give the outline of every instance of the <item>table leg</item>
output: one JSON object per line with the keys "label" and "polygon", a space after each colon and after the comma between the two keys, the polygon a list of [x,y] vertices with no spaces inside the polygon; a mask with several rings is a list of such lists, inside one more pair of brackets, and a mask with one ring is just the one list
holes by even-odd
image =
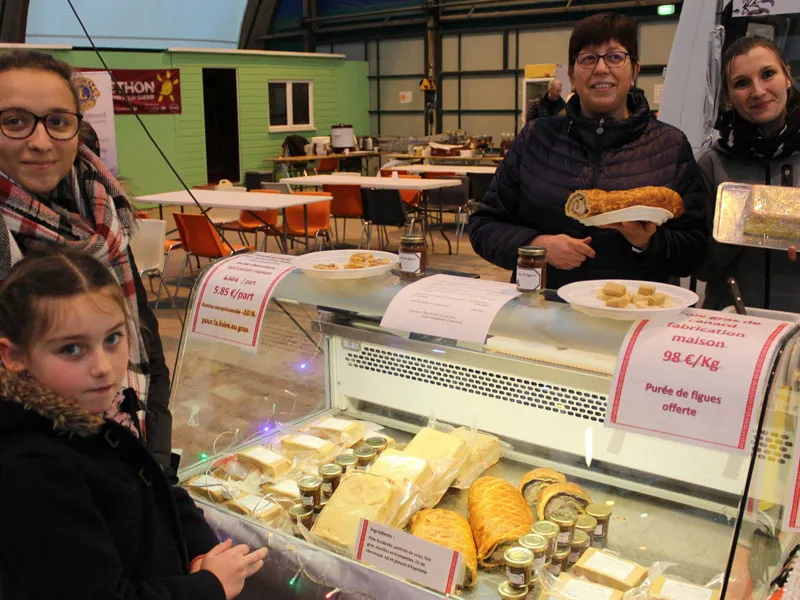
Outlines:
{"label": "table leg", "polygon": [[286,208],[282,208],[282,238],[284,251],[288,254],[288,238],[287,231],[286,212]]}
{"label": "table leg", "polygon": [[306,252],[310,251],[309,250],[309,243],[308,220],[308,204],[303,204],[304,222],[305,236]]}

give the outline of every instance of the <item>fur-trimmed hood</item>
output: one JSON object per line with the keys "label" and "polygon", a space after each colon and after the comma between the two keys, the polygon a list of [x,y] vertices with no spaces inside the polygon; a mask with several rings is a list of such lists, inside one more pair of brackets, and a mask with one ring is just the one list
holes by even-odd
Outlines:
{"label": "fur-trimmed hood", "polygon": [[63,397],[38,383],[26,373],[15,373],[0,368],[0,435],[32,426],[38,420],[40,427],[46,421],[51,422],[53,431],[83,437],[88,437],[99,433],[104,423],[104,418],[100,415],[90,413],[83,408],[73,399]]}

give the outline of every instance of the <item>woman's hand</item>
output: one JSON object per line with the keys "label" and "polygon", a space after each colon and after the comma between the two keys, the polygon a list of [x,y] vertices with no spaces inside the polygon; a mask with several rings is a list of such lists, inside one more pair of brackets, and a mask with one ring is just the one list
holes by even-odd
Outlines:
{"label": "woman's hand", "polygon": [[564,234],[557,235],[541,235],[533,239],[530,245],[546,248],[547,252],[546,261],[558,269],[569,270],[579,267],[587,258],[593,258],[597,255],[591,247],[591,236],[584,239],[577,239]]}
{"label": "woman's hand", "polygon": [[797,262],[798,258],[797,249],[795,246],[791,246],[788,250],[789,259],[790,261]]}
{"label": "woman's hand", "polygon": [[267,554],[267,549],[263,548],[250,552],[247,545],[232,546],[232,540],[228,539],[210,550],[202,560],[202,569],[207,570],[214,574],[222,585],[226,596],[226,600],[231,600],[240,594],[243,588],[245,580],[263,567],[263,560]]}
{"label": "woman's hand", "polygon": [[650,243],[650,239],[657,230],[657,225],[651,222],[630,221],[600,226],[599,228],[614,229],[620,232],[628,241],[633,246],[641,250],[646,250]]}

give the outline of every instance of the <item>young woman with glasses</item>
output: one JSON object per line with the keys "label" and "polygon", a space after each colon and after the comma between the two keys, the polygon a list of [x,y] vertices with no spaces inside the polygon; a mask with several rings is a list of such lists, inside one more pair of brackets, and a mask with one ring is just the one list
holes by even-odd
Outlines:
{"label": "young woman with glasses", "polygon": [[71,67],[46,54],[25,50],[0,55],[0,221],[0,280],[5,279],[15,263],[31,250],[43,248],[60,248],[89,253],[103,262],[114,274],[123,287],[134,326],[130,336],[128,383],[146,407],[146,443],[161,464],[168,465],[171,451],[171,417],[168,407],[170,384],[156,318],[147,305],[147,296],[128,245],[134,222],[131,206],[120,185],[95,154],[79,143],[78,133],[82,118],[76,93],[71,83]]}
{"label": "young woman with glasses", "polygon": [[[569,45],[569,72],[576,94],[567,102],[567,115],[538,119],[524,128],[499,167],[482,204],[470,219],[470,239],[477,253],[494,264],[511,270],[515,269],[518,247],[533,245],[547,248],[548,285],[554,289],[574,281],[607,278],[665,281],[670,277],[690,275],[703,260],[708,242],[698,170],[689,144],[682,132],[653,118],[643,92],[634,85],[639,72],[637,22],[624,16],[606,13],[583,19],[573,30]],[[627,222],[601,228],[587,227],[565,215],[564,207],[570,192],[581,189],[623,190],[647,186],[666,186],[678,192],[684,201],[685,214],[658,227],[651,223]]]}

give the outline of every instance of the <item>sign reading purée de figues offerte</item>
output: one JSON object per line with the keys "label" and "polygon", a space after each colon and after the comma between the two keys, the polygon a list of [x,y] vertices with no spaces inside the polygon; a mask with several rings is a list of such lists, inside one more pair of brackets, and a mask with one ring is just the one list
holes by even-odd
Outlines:
{"label": "sign reading pur\u00e9e de figues offerte", "polygon": [[746,454],[750,430],[766,386],[771,362],[784,337],[793,329],[790,323],[697,309],[686,309],[668,322],[643,320],[633,325],[623,344],[612,382],[606,417],[606,425],[692,444]]}

